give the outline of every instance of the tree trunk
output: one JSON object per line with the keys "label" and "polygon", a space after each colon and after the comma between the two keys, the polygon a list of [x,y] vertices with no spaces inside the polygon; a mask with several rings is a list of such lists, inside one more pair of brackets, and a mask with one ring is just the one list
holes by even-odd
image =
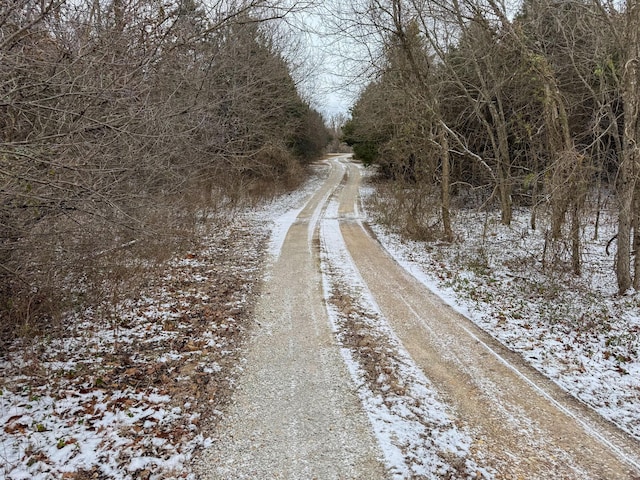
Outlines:
{"label": "tree trunk", "polygon": [[623,159],[619,169],[619,174],[620,182],[618,186],[618,230],[616,264],[616,274],[619,293],[623,294],[631,287],[632,283],[630,268],[630,255],[631,251],[630,247],[631,235],[632,209],[634,189],[632,164],[633,160],[628,148],[624,148]]}
{"label": "tree trunk", "polygon": [[571,190],[571,186],[566,184],[568,172],[572,170],[571,166],[567,164],[568,160],[565,155],[573,151],[573,143],[569,133],[568,121],[562,100],[559,95],[559,91],[552,73],[545,71],[551,68],[545,61],[541,77],[544,82],[545,100],[544,99],[545,123],[548,131],[547,137],[554,173],[551,188],[551,201],[552,217],[551,234],[554,241],[562,237],[561,229],[565,219],[566,212],[572,199],[567,194],[567,189]]}
{"label": "tree trunk", "polygon": [[[534,176],[532,187],[531,211],[530,222],[530,227],[532,230],[536,230],[537,224],[537,217],[538,195],[538,178]],[[539,171],[539,165],[538,156],[535,156],[534,173]]]}
{"label": "tree trunk", "polygon": [[633,250],[631,253],[634,257],[633,289],[639,290],[640,285],[640,255],[638,255],[640,248],[640,182],[636,181],[636,186],[634,198],[633,217],[632,221],[633,229]]}
{"label": "tree trunk", "polygon": [[581,275],[581,259],[580,257],[581,253],[580,230],[580,213],[579,215],[580,206],[577,199],[572,206],[571,230],[572,252],[572,269],[575,275]]}
{"label": "tree trunk", "polygon": [[[616,274],[619,293],[624,294],[632,285],[630,266],[631,260],[631,228],[633,217],[632,207],[637,181],[640,159],[640,154],[638,144],[640,137],[639,113],[640,107],[640,64],[640,6],[637,0],[627,0],[626,49],[622,94],[624,105],[624,123],[622,160],[619,167],[618,208],[618,246],[616,260]],[[632,283],[637,284],[637,279]]]}
{"label": "tree trunk", "polygon": [[496,152],[497,170],[499,182],[498,188],[500,197],[501,209],[501,223],[504,225],[510,225],[512,218],[511,185],[511,176],[510,159],[508,137],[505,118],[498,110],[494,104],[489,103],[489,109],[497,135],[497,145]]}
{"label": "tree trunk", "polygon": [[[600,167],[598,171],[596,187],[597,191],[596,217],[595,220],[594,229],[593,240],[598,240],[599,236],[599,228],[601,215],[602,205],[602,169],[605,167]],[[601,158],[602,155],[599,152],[596,158]],[[600,147],[597,148],[600,150]]]}
{"label": "tree trunk", "polygon": [[441,203],[444,239],[449,242],[453,240],[453,233],[450,218],[450,164],[449,145],[446,132],[442,127],[439,128],[440,140],[440,145],[442,156]]}

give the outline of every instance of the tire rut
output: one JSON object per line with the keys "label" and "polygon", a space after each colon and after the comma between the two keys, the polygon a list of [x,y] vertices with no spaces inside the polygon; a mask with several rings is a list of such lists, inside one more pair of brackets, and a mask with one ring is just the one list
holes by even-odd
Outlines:
{"label": "tire rut", "polygon": [[456,412],[460,420],[475,432],[474,449],[490,462],[489,466],[495,469],[497,478],[512,479],[551,478],[640,479],[640,449],[638,443],[568,395],[465,318],[454,311],[414,279],[386,254],[359,221],[357,207],[360,178],[359,168],[352,164],[349,168],[349,182],[341,192],[339,213],[341,230],[349,252],[381,311],[412,357]]}

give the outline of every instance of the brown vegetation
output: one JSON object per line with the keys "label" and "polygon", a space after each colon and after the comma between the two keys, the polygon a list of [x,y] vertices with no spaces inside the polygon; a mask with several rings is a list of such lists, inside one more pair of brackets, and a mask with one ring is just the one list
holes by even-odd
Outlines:
{"label": "brown vegetation", "polygon": [[328,140],[322,119],[299,95],[287,63],[264,24],[288,13],[265,1],[200,3],[196,0],[161,2],[146,0],[83,1],[79,2],[19,0],[0,5],[0,313],[3,339],[36,331],[51,331],[63,312],[78,306],[110,301],[140,284],[148,270],[197,238],[197,226],[240,203],[269,196],[281,189],[294,187],[304,174],[305,165],[320,154]]}
{"label": "brown vegetation", "polygon": [[596,0],[573,2],[552,2],[545,0],[524,0],[515,16],[501,2],[476,0],[423,2],[412,0],[378,0],[353,7],[353,17],[342,16],[342,28],[360,39],[366,39],[369,53],[375,38],[382,54],[371,59],[378,77],[363,90],[344,129],[344,138],[364,162],[378,164],[382,175],[396,183],[400,194],[423,204],[440,204],[439,215],[412,214],[406,221],[409,233],[416,230],[414,223],[424,216],[431,237],[454,238],[449,219],[451,204],[475,197],[474,208],[500,208],[502,223],[510,225],[514,205],[531,207],[531,228],[541,227],[536,215],[541,206],[547,210],[549,242],[570,242],[573,273],[580,274],[583,208],[589,192],[608,186],[615,191],[618,202],[618,241],[616,277],[620,294],[640,282],[640,260],[631,258],[637,231],[638,163],[639,48],[638,29],[640,6],[636,0],[614,5]]}

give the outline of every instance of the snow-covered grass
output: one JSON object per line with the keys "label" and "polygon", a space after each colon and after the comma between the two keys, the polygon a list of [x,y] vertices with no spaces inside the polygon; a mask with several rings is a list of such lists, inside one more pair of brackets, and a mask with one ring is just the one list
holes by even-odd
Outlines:
{"label": "snow-covered grass", "polygon": [[332,201],[320,223],[321,259],[324,292],[331,324],[341,347],[342,354],[384,455],[384,461],[395,479],[420,478],[492,478],[491,470],[478,465],[471,453],[472,440],[470,435],[455,423],[447,407],[439,398],[429,381],[415,364],[380,312],[350,256],[344,243],[337,218],[337,203]]}
{"label": "snow-covered grass", "polygon": [[255,286],[262,276],[264,253],[278,250],[279,232],[288,229],[286,219],[294,217],[295,207],[319,185],[320,177],[315,175],[305,187],[252,210],[240,211],[222,221],[214,219],[213,228],[204,229],[200,247],[171,261],[157,278],[150,278],[147,287],[138,298],[119,297],[118,302],[68,316],[64,322],[68,330],[58,338],[41,337],[13,342],[0,357],[0,477],[10,479],[105,478],[116,479],[154,479],[195,478],[190,463],[197,451],[208,445],[208,434],[228,399],[241,365],[239,361],[240,348],[251,326],[249,316]]}
{"label": "snow-covered grass", "polygon": [[571,273],[568,260],[569,247],[561,242],[545,244],[545,227],[541,218],[537,231],[529,227],[530,212],[525,209],[517,210],[509,227],[500,224],[499,212],[456,211],[454,217],[454,228],[459,240],[451,244],[407,241],[398,233],[398,229],[381,221],[387,200],[369,184],[362,191],[367,218],[381,242],[394,258],[417,278],[468,317],[511,349],[518,352],[531,364],[563,388],[640,440],[640,292],[617,296],[613,264],[614,242],[611,257],[605,253],[606,243],[616,234],[614,216],[605,210],[600,221],[598,239],[594,239],[595,218],[585,218],[586,227],[581,233],[584,247],[582,276],[578,277]]}

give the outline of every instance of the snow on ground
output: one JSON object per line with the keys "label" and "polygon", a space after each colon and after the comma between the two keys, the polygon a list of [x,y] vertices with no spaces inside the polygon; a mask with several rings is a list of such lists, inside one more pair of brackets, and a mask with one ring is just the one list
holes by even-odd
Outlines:
{"label": "snow on ground", "polygon": [[208,445],[208,434],[229,397],[234,381],[241,368],[240,349],[250,327],[249,314],[254,287],[262,278],[263,253],[277,251],[278,233],[284,230],[297,205],[318,186],[327,168],[323,166],[304,188],[255,209],[238,212],[205,233],[199,248],[171,261],[157,278],[149,279],[149,285],[139,298],[125,298],[116,303],[70,316],[65,320],[68,330],[62,338],[38,338],[15,342],[0,356],[0,477],[13,480],[70,478],[154,479],[195,478],[189,463],[199,449]]}
{"label": "snow on ground", "polygon": [[451,245],[406,241],[391,226],[378,224],[381,209],[388,200],[382,197],[369,185],[362,190],[367,218],[381,242],[391,255],[420,281],[511,349],[519,353],[531,364],[563,388],[640,440],[640,292],[617,296],[613,267],[614,243],[609,257],[605,251],[606,244],[615,234],[614,216],[605,211],[599,225],[598,239],[594,240],[595,217],[590,215],[582,235],[584,245],[582,277],[577,277],[570,272],[568,257],[569,246],[560,243],[547,246],[544,259],[545,227],[540,220],[538,230],[529,229],[529,210],[516,210],[511,227],[501,226],[498,212],[457,211],[454,217],[454,229],[460,240]]}
{"label": "snow on ground", "polygon": [[[319,187],[319,183],[320,177],[316,177],[313,181],[308,182],[304,187],[290,194],[288,200],[301,205],[296,208],[292,208],[277,216],[273,222],[273,226],[271,231],[268,251],[273,261],[277,261],[289,230],[301,212],[307,206],[303,199],[311,196]],[[313,230],[318,221],[322,207],[332,192],[330,190],[319,203],[319,207],[315,210],[309,223],[310,235],[311,239]],[[266,219],[273,213],[268,209],[262,212],[256,212],[257,216],[264,215]],[[318,167],[326,173],[329,169],[329,166]],[[343,166],[339,167],[344,170]]]}
{"label": "snow on ground", "polygon": [[413,361],[380,312],[351,258],[344,243],[337,218],[337,203],[333,200],[327,209],[324,219],[320,221],[321,264],[325,297],[332,327],[341,346],[341,351],[362,403],[385,456],[385,463],[395,479],[419,478],[492,478],[491,470],[478,466],[471,453],[472,440],[469,434],[455,423],[446,406],[438,398],[434,388]]}

